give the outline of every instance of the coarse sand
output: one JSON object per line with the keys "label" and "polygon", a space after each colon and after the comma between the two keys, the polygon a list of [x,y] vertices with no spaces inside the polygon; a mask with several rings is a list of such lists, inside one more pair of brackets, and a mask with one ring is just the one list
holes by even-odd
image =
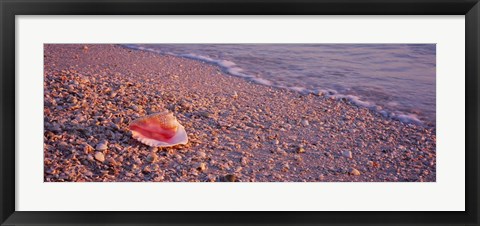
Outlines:
{"label": "coarse sand", "polygon": [[[199,61],[129,49],[118,45],[100,44],[91,45],[69,44],[45,44],[44,49],[44,182],[74,181],[163,182],[214,182],[227,181],[250,182],[414,182],[419,181],[436,182],[436,143],[435,128],[405,123],[384,117],[369,109],[357,106],[347,101],[260,85],[224,73],[218,67]],[[132,138],[128,125],[134,119],[165,110],[172,111],[187,132],[189,143],[168,148],[153,148],[145,145]]]}

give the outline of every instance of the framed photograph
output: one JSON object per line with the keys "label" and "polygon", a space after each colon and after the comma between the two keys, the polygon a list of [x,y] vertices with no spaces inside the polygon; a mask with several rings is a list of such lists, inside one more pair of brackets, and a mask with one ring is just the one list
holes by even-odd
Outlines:
{"label": "framed photograph", "polygon": [[479,161],[478,148],[479,4],[477,0],[363,1],[141,1],[1,1],[1,135],[1,225],[92,225],[105,224],[112,225],[285,224],[352,225],[361,224],[430,225],[434,224],[479,225],[478,193]]}

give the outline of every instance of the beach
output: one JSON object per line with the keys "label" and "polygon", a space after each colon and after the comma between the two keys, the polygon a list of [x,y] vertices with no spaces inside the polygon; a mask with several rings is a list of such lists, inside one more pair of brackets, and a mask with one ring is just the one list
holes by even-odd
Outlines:
{"label": "beach", "polygon": [[[291,90],[266,86],[224,73],[219,67],[201,61],[131,49],[116,45],[83,45],[77,44],[65,45],[45,44],[44,49],[44,182],[75,181],[82,182],[271,182],[436,182],[436,142],[435,127],[416,124],[410,124],[386,117],[370,109],[355,105],[346,99],[296,92]],[[165,148],[150,147],[135,140],[128,128],[130,122],[140,117],[159,112],[169,109],[185,128],[189,140],[188,144]]]}

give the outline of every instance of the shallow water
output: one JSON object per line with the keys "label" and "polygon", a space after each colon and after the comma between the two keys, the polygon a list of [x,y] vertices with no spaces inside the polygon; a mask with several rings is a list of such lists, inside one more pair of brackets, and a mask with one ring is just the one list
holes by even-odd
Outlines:
{"label": "shallow water", "polygon": [[140,44],[135,44],[128,47],[201,60],[220,66],[227,73],[270,86],[290,88],[302,92],[320,92],[340,98],[344,97],[359,105],[369,107],[378,111],[386,116],[393,117],[408,122],[416,122],[435,125],[435,108],[436,94],[435,90],[436,72],[436,46],[432,44]]}

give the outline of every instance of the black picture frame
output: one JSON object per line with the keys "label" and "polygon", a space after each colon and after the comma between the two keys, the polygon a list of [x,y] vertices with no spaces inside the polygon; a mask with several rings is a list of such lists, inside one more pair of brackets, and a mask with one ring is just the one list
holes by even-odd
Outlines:
{"label": "black picture frame", "polygon": [[[306,0],[295,1],[291,0],[233,0],[229,1],[215,0],[161,0],[157,1],[147,0],[140,1],[130,0],[106,0],[102,1],[82,0],[59,1],[55,0],[0,0],[1,20],[1,48],[0,104],[1,108],[0,127],[0,222],[4,225],[159,225],[209,225],[213,224],[260,225],[286,224],[291,225],[304,225],[308,224],[323,225],[339,224],[344,225],[364,224],[427,225],[479,225],[479,163],[479,123],[478,119],[479,107],[479,83],[480,5],[478,0]],[[388,15],[465,15],[466,59],[466,170],[465,211],[455,212],[290,212],[45,212],[28,212],[15,210],[15,30],[15,15],[156,15],[158,14],[173,15]]]}

